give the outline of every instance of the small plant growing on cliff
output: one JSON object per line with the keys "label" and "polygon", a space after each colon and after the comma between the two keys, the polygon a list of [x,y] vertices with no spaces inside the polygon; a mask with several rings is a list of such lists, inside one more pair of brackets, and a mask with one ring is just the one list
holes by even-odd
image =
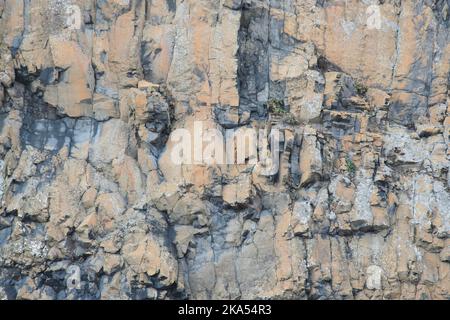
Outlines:
{"label": "small plant growing on cliff", "polygon": [[357,91],[358,95],[363,96],[367,93],[368,89],[369,88],[365,85],[359,82],[356,82],[355,85],[356,93]]}
{"label": "small plant growing on cliff", "polygon": [[271,99],[270,99],[267,104],[269,112],[275,115],[282,115],[286,113],[286,112],[283,100]]}
{"label": "small plant growing on cliff", "polygon": [[283,100],[271,99],[270,99],[267,104],[269,112],[273,115],[281,117],[281,121],[289,125],[296,125],[300,123],[297,120],[294,115],[287,110]]}
{"label": "small plant growing on cliff", "polygon": [[354,175],[356,171],[356,167],[354,163],[350,157],[348,155],[345,160],[347,172],[348,172],[352,175]]}

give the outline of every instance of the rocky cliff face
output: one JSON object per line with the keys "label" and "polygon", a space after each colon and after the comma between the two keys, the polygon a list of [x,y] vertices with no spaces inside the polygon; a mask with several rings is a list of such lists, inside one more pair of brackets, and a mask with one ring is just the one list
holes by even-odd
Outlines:
{"label": "rocky cliff face", "polygon": [[[450,102],[449,98],[450,44],[449,0],[65,0],[0,0],[0,297],[7,299],[226,299],[283,298],[306,299],[450,299]],[[245,128],[264,129],[266,152],[280,161],[276,171],[266,173],[246,156],[240,163],[174,163],[171,156],[176,146],[171,134],[180,130],[195,137],[199,125],[220,132]],[[277,130],[280,140],[275,146],[268,137]]]}

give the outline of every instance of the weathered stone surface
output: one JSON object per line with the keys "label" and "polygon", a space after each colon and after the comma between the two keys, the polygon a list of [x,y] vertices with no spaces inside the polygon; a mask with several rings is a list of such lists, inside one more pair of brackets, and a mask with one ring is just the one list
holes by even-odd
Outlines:
{"label": "weathered stone surface", "polygon": [[[450,56],[449,1],[228,0],[112,1],[74,0],[0,1],[0,299],[446,299],[450,299],[450,109],[449,90]],[[231,130],[257,130],[259,137],[257,155],[238,155],[240,146],[225,141],[211,152],[211,141],[217,136],[227,137]],[[179,132],[192,148],[181,154],[187,162],[175,163],[172,158],[179,145],[172,138]],[[279,132],[279,144],[269,139]]]}

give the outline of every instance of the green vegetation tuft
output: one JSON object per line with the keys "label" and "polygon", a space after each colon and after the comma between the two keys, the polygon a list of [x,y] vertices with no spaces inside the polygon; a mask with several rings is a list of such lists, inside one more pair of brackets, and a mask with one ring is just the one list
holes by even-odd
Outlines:
{"label": "green vegetation tuft", "polygon": [[359,82],[356,82],[355,85],[356,90],[358,94],[358,95],[363,96],[367,93],[368,89],[369,88],[365,85]]}
{"label": "green vegetation tuft", "polygon": [[270,99],[267,104],[269,112],[276,115],[282,115],[286,113],[285,106],[283,100],[271,99]]}
{"label": "green vegetation tuft", "polygon": [[356,167],[354,163],[350,157],[348,155],[346,158],[346,167],[348,172],[353,175],[356,171]]}
{"label": "green vegetation tuft", "polygon": [[284,104],[283,100],[271,99],[267,102],[267,104],[269,113],[276,116],[279,116],[281,121],[289,125],[295,125],[299,124],[299,123],[293,114],[289,112]]}

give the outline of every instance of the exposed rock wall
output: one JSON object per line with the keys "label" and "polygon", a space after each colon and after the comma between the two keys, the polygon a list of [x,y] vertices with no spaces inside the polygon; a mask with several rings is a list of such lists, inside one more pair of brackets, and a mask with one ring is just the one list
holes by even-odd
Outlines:
{"label": "exposed rock wall", "polygon": [[[450,110],[449,89],[450,67],[450,0],[283,0],[0,0],[0,298],[15,299],[232,299],[279,298],[312,299],[450,299]],[[279,151],[270,143],[268,152],[280,157],[279,170],[268,175],[248,159],[241,164],[175,164],[170,159],[175,146],[170,134],[184,128],[195,136],[199,120],[206,129],[264,128],[281,132]]]}

